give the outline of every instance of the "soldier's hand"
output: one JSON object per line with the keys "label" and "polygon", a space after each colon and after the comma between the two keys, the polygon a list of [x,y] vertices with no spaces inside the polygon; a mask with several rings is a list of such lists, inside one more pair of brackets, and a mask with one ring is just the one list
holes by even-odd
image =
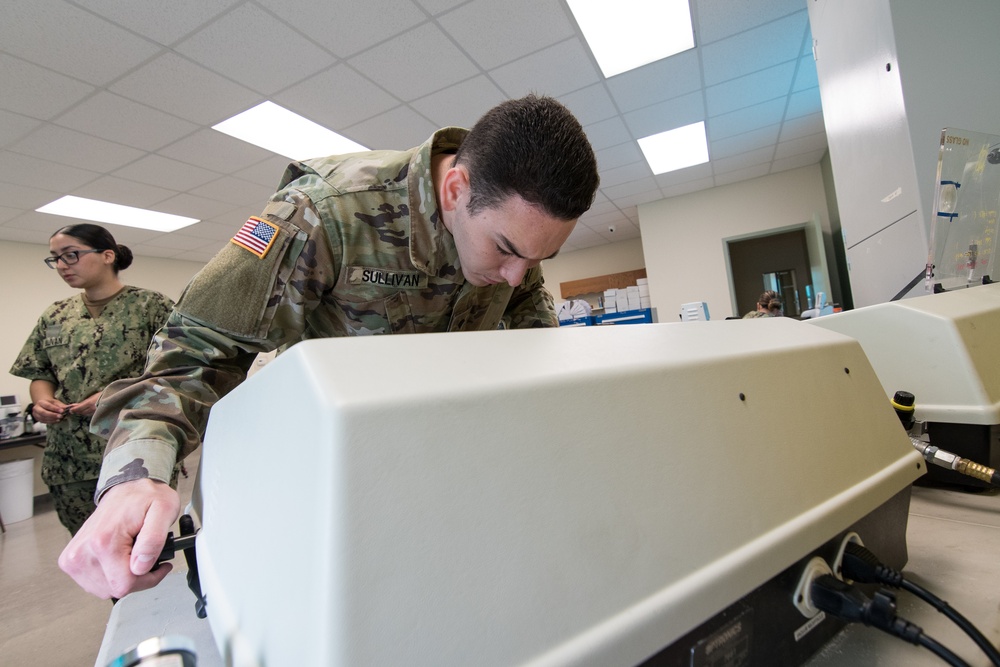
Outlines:
{"label": "soldier's hand", "polygon": [[69,405],[68,410],[76,415],[86,417],[92,417],[96,409],[97,402],[100,396],[100,391],[80,402]]}
{"label": "soldier's hand", "polygon": [[62,420],[68,412],[69,406],[53,398],[42,398],[33,404],[32,411],[32,416],[35,421],[46,424],[53,424]]}
{"label": "soldier's hand", "polygon": [[105,493],[96,509],[60,555],[59,566],[86,591],[102,598],[119,598],[131,592],[148,589],[158,584],[172,569],[171,564],[164,564],[154,572],[150,572],[165,544],[167,533],[179,515],[180,501],[178,494],[169,485],[149,479],[142,479],[118,484]]}

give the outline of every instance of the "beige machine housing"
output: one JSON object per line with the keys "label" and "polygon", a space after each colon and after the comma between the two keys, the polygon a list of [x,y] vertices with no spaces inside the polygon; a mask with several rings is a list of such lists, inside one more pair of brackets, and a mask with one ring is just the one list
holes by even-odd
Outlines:
{"label": "beige machine housing", "polygon": [[[891,397],[898,391],[910,392],[915,398],[914,416],[921,436],[931,445],[992,469],[1000,469],[1000,346],[997,341],[1000,330],[1000,284],[993,283],[880,304],[810,320],[810,324],[853,337],[861,343],[887,395]],[[990,486],[985,482],[936,465],[929,468],[928,481],[977,487]]]}
{"label": "beige machine housing", "polygon": [[202,528],[198,541],[199,570],[213,633],[223,656],[234,665],[634,665],[648,659],[905,490],[924,470],[858,342],[848,337],[788,319],[749,320],[315,340],[296,344],[214,407],[201,461]]}

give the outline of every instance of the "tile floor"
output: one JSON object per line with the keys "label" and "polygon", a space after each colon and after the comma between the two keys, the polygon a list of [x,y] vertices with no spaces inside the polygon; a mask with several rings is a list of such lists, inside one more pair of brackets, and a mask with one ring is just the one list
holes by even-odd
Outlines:
{"label": "tile floor", "polygon": [[[6,533],[0,535],[0,665],[36,665],[48,667],[77,667],[94,665],[101,647],[112,605],[109,601],[101,600],[86,593],[58,568],[57,558],[69,540],[70,534],[59,522],[48,495],[36,497],[33,518],[6,525]],[[198,457],[197,453],[187,459],[188,478],[181,478],[179,485],[183,506],[190,497]]]}

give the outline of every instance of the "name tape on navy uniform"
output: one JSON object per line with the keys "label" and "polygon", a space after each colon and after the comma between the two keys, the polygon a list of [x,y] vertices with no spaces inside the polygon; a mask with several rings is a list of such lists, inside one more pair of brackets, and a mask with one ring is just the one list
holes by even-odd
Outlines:
{"label": "name tape on navy uniform", "polygon": [[247,221],[231,240],[231,242],[249,251],[260,258],[263,259],[273,244],[278,235],[278,227],[268,221],[255,217],[250,217]]}
{"label": "name tape on navy uniform", "polygon": [[425,273],[417,271],[403,271],[366,267],[348,267],[348,283],[355,285],[374,285],[402,289],[426,289],[428,277]]}

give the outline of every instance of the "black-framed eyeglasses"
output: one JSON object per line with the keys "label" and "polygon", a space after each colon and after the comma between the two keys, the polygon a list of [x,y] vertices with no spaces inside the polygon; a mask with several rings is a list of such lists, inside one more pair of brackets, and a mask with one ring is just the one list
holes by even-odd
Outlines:
{"label": "black-framed eyeglasses", "polygon": [[97,249],[91,249],[89,250],[78,250],[68,251],[60,255],[52,256],[48,257],[43,260],[50,269],[56,269],[58,261],[61,260],[68,266],[78,264],[80,255],[91,253],[100,253],[105,251]]}

